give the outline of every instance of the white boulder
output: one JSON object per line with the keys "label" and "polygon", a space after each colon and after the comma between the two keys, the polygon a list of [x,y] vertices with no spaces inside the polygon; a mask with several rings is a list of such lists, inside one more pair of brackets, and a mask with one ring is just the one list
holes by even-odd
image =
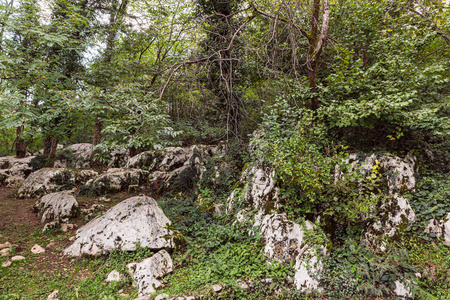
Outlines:
{"label": "white boulder", "polygon": [[264,238],[266,244],[264,250],[267,257],[284,261],[295,260],[295,273],[294,284],[298,290],[306,291],[317,290],[321,290],[318,280],[323,269],[321,259],[326,253],[326,249],[324,245],[320,244],[314,245],[310,245],[306,238],[308,231],[312,232],[315,231],[318,235],[316,226],[309,221],[305,221],[304,224],[298,224],[288,220],[285,214],[273,214],[264,216],[261,222],[261,232]]}
{"label": "white boulder", "polygon": [[85,186],[86,190],[98,195],[127,190],[130,185],[139,185],[144,183],[148,176],[148,171],[144,171],[139,169],[130,169],[110,168],[104,173],[86,182]]}
{"label": "white boulder", "polygon": [[173,247],[172,233],[167,227],[171,223],[154,199],[146,196],[136,196],[123,201],[107,211],[103,216],[94,219],[77,230],[75,242],[63,252],[67,255],[77,257],[83,255],[95,256],[107,253],[113,250],[134,251],[138,245],[156,250]]}
{"label": "white boulder", "polygon": [[35,210],[39,211],[39,216],[41,220],[41,223],[46,223],[57,219],[59,220],[72,218],[77,216],[79,212],[79,205],[77,201],[73,195],[72,196],[72,191],[63,191],[45,195],[41,199],[37,201],[35,205]]}
{"label": "white boulder", "polygon": [[130,273],[133,277],[137,285],[139,292],[139,296],[145,296],[154,293],[159,286],[161,286],[161,283],[158,279],[172,272],[173,270],[173,263],[171,258],[169,254],[164,250],[162,250],[157,253],[151,257],[144,260],[138,263],[131,263],[127,265]]}

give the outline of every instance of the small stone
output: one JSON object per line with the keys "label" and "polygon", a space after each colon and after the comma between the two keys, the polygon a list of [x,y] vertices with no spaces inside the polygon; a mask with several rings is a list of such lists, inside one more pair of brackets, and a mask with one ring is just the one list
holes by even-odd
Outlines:
{"label": "small stone", "polygon": [[75,224],[62,224],[61,226],[61,230],[64,232],[69,232],[67,231],[72,230],[77,227],[76,226]]}
{"label": "small stone", "polygon": [[13,246],[8,242],[7,242],[3,244],[0,244],[0,250],[7,248],[11,248]]}
{"label": "small stone", "polygon": [[218,293],[224,288],[220,285],[216,284],[212,286],[212,288],[214,292]]}
{"label": "small stone", "polygon": [[70,243],[71,242],[74,242],[76,238],[76,236],[73,236],[69,238]]}
{"label": "small stone", "polygon": [[113,270],[113,271],[109,273],[109,274],[105,280],[107,282],[117,282],[122,280],[123,276],[123,275],[118,272],[117,270]]}
{"label": "small stone", "polygon": [[154,300],[159,300],[168,299],[169,297],[169,295],[167,294],[162,293],[164,294],[160,294],[154,298],[156,299]]}
{"label": "small stone", "polygon": [[51,249],[55,248],[57,244],[53,241],[51,241],[46,247],[47,249]]}
{"label": "small stone", "polygon": [[160,300],[167,299],[170,297],[168,296],[170,295],[166,294],[162,293],[164,294],[160,294],[155,297],[155,300]]}
{"label": "small stone", "polygon": [[102,197],[100,197],[98,201],[109,202],[111,201],[111,199],[104,196]]}
{"label": "small stone", "polygon": [[272,278],[264,278],[266,279],[262,279],[261,282],[270,284],[274,281],[273,280]]}
{"label": "small stone", "polygon": [[45,249],[39,245],[35,244],[31,249],[31,252],[34,254],[40,254],[45,253]]}
{"label": "small stone", "polygon": [[58,300],[59,295],[59,291],[57,290],[56,290],[50,294],[47,299],[48,300]]}
{"label": "small stone", "polygon": [[7,261],[3,263],[2,266],[3,267],[8,267],[13,263],[11,261]]}
{"label": "small stone", "polygon": [[249,287],[247,283],[244,282],[240,284],[240,288],[245,290],[249,289]]}
{"label": "small stone", "polygon": [[195,297],[193,296],[189,296],[185,297],[185,300],[195,300]]}
{"label": "small stone", "polygon": [[0,251],[0,256],[3,257],[8,256],[10,251],[12,250],[9,248],[5,248],[1,250]]}
{"label": "small stone", "polygon": [[25,260],[25,257],[18,255],[17,256],[13,256],[11,259],[11,261],[16,261]]}

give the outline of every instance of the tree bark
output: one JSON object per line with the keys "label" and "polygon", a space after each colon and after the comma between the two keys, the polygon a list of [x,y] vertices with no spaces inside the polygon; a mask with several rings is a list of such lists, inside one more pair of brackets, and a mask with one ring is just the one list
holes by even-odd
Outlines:
{"label": "tree bark", "polygon": [[[92,143],[94,147],[99,144],[100,144],[102,135],[102,123],[99,117],[97,115],[95,122],[94,128],[93,139]],[[101,167],[102,163],[97,159],[96,160],[96,155],[100,152],[97,150],[93,150],[90,159],[90,166],[94,168],[95,167]]]}
{"label": "tree bark", "polygon": [[23,126],[18,126],[16,129],[16,134],[15,149],[16,157],[19,158],[24,158],[26,155],[26,151],[28,143],[29,142],[24,141],[20,136],[23,131]]}
{"label": "tree bark", "polygon": [[57,147],[58,139],[57,139],[52,136],[47,136],[45,140],[44,141],[44,157],[46,160],[46,166],[48,167],[52,167],[54,166],[55,158],[55,153],[57,149]]}

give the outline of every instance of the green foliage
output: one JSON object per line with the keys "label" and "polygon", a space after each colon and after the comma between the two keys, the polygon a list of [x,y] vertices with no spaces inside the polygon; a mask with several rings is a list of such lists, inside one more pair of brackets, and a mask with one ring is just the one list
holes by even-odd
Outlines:
{"label": "green foliage", "polygon": [[386,297],[390,296],[395,288],[394,281],[399,280],[407,285],[414,292],[417,280],[415,275],[416,269],[412,266],[407,251],[401,247],[395,246],[390,246],[386,253],[375,254],[365,248],[365,244],[359,244],[353,240],[347,240],[343,246],[334,249],[330,257],[326,259],[324,268],[326,273],[322,280],[326,287],[326,294],[331,297],[343,298],[344,297],[365,297],[369,296]]}

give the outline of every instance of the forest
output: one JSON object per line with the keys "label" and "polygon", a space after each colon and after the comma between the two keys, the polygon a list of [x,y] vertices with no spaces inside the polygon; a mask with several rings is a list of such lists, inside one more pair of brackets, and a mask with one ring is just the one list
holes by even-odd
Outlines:
{"label": "forest", "polygon": [[[450,299],[450,0],[0,0],[0,251],[2,242],[12,241],[11,253],[0,256],[0,264],[10,262],[9,254],[31,256],[0,269],[0,299],[45,299],[56,288],[61,299]],[[165,228],[173,246],[151,246],[138,238],[130,252],[125,243],[112,250],[95,245],[86,253],[81,245],[80,255],[74,249],[88,225],[121,208],[124,211],[129,196],[141,197],[136,206],[156,206],[168,222]],[[44,218],[40,202],[49,194],[71,190],[79,202],[73,228],[55,215],[55,229],[38,223]],[[169,254],[173,272],[151,277],[150,283],[132,284],[138,276],[128,272],[126,264],[152,256]],[[63,257],[54,274],[39,255],[32,255],[26,247],[54,242],[56,248],[46,248],[50,260]],[[107,274],[117,269],[125,279],[104,283]],[[23,210],[28,228],[12,215]],[[94,246],[102,248],[101,255],[90,255]]]}

